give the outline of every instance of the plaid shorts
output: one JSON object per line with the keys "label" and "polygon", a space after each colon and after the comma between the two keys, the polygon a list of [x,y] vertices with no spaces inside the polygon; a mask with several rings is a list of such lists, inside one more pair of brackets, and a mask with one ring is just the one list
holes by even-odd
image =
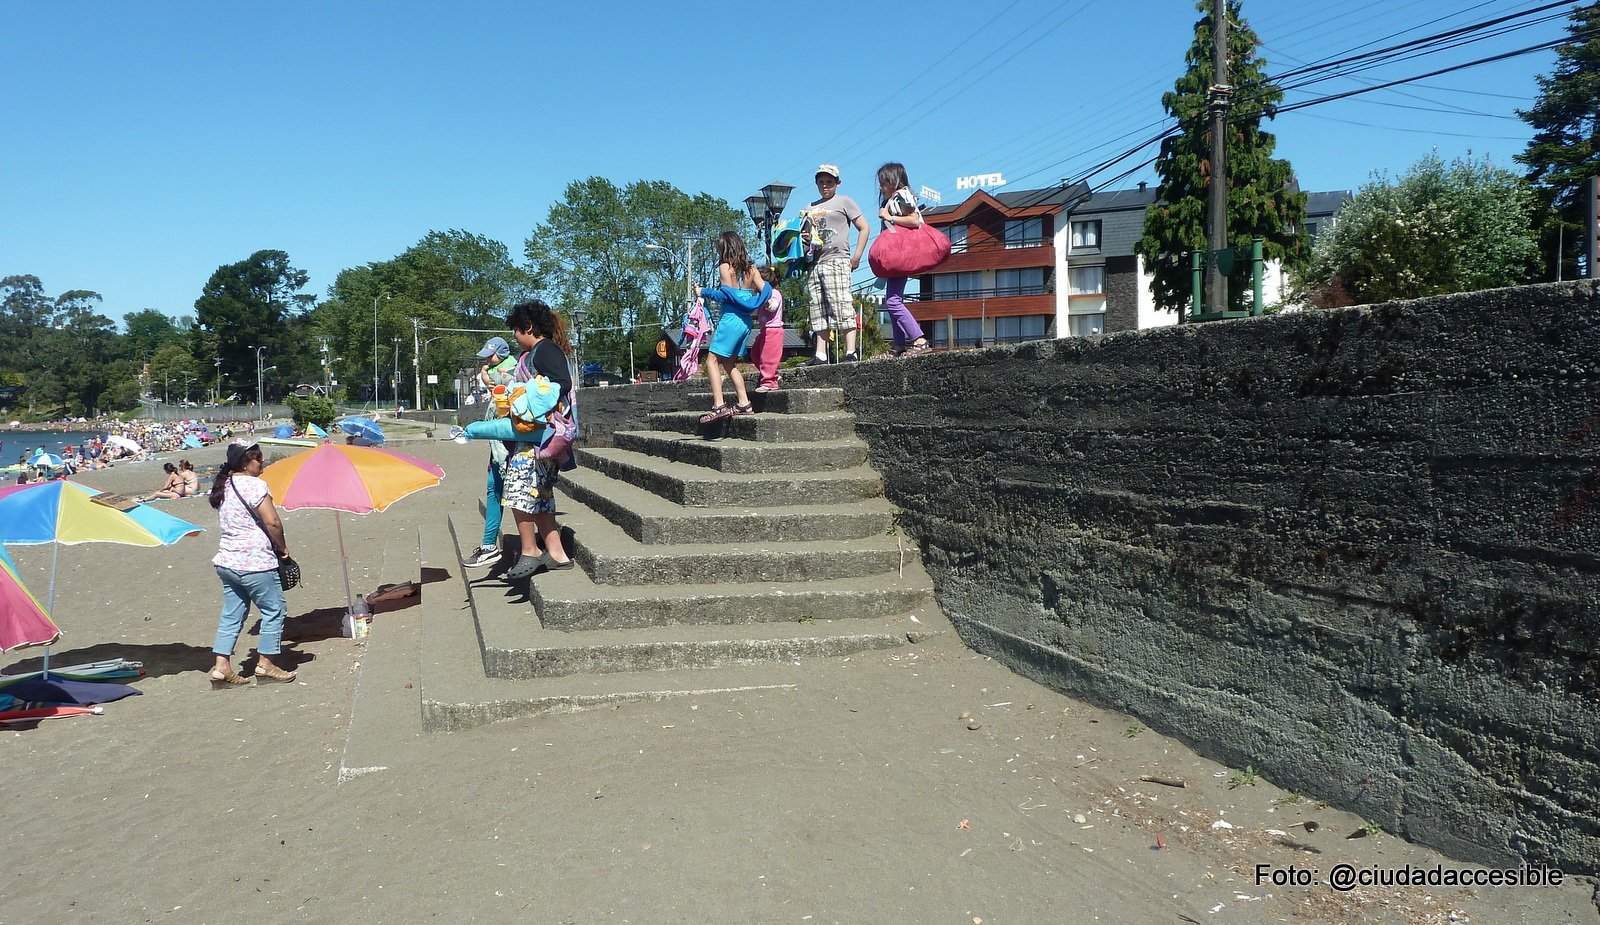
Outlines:
{"label": "plaid shorts", "polygon": [[504,506],[530,514],[554,514],[555,510],[553,489],[559,477],[559,463],[536,458],[537,446],[529,444],[519,444],[520,451],[510,455],[505,464],[503,475],[502,502]]}
{"label": "plaid shorts", "polygon": [[850,256],[843,254],[835,254],[820,261],[811,270],[808,281],[810,298],[809,323],[811,332],[825,332],[831,327],[836,330],[852,330],[856,324],[855,310],[851,294],[851,275]]}

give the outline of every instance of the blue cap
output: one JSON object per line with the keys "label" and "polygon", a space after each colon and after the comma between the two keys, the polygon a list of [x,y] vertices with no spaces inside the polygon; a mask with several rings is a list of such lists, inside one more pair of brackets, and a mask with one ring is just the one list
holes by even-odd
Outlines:
{"label": "blue cap", "polygon": [[481,350],[477,353],[477,357],[481,359],[487,358],[492,355],[509,356],[510,350],[508,343],[504,338],[497,336],[488,339]]}

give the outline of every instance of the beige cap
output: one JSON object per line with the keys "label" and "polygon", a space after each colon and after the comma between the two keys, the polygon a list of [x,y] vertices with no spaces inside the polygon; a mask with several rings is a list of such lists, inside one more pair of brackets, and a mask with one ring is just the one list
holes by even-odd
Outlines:
{"label": "beige cap", "polygon": [[838,180],[842,180],[837,165],[825,163],[818,166],[816,173],[829,175]]}

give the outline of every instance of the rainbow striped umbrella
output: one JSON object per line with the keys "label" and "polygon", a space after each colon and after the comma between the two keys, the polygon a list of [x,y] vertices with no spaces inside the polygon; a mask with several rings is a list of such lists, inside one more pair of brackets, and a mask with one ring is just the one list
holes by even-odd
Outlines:
{"label": "rainbow striped umbrella", "polygon": [[346,555],[339,512],[365,514],[382,511],[406,496],[438,484],[446,473],[437,465],[412,456],[385,449],[344,444],[326,443],[272,463],[261,474],[278,506],[286,510],[318,508],[334,510],[348,605],[353,610],[353,595],[350,588]]}
{"label": "rainbow striped umbrella", "polygon": [[[170,545],[185,537],[203,532],[202,528],[151,507],[139,505],[126,512],[91,500],[99,491],[75,483],[58,480],[0,488],[0,544],[34,545],[47,543],[54,544],[46,613],[52,613],[60,546],[94,542],[105,542],[150,547]],[[47,678],[49,652],[47,647],[44,654],[44,673]]]}

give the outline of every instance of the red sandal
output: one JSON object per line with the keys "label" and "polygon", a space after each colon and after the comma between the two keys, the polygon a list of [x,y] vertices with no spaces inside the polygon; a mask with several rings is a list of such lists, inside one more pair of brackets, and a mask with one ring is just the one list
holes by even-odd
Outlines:
{"label": "red sandal", "polygon": [[725,403],[716,406],[710,411],[702,415],[699,419],[699,424],[710,424],[728,417],[735,413],[734,407]]}

